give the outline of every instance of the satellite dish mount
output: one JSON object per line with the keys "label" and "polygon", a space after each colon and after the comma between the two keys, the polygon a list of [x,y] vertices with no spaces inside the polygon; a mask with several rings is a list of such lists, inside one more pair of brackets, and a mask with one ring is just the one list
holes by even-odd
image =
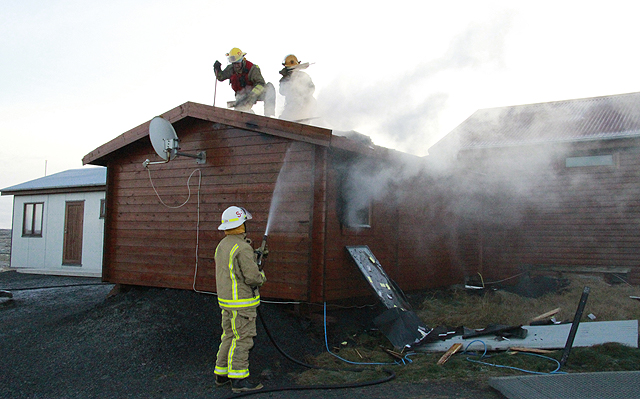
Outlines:
{"label": "satellite dish mount", "polygon": [[184,156],[196,159],[197,164],[206,164],[206,151],[201,151],[194,155],[180,152],[179,140],[173,126],[164,118],[157,116],[151,120],[149,128],[149,134],[150,140],[155,151],[164,161],[152,162],[148,159],[143,162],[143,166],[146,167],[151,164],[159,164],[166,163],[178,156]]}

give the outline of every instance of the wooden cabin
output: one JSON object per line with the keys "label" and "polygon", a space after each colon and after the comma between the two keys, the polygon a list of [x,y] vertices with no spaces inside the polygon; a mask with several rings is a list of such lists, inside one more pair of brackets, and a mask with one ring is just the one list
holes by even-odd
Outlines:
{"label": "wooden cabin", "polygon": [[224,234],[217,229],[222,211],[232,205],[243,206],[254,218],[247,223],[248,235],[257,247],[268,228],[269,257],[265,268],[268,280],[261,292],[263,297],[317,302],[337,300],[372,294],[371,290],[345,249],[346,245],[368,245],[387,273],[404,290],[439,286],[462,280],[452,267],[446,237],[449,226],[433,208],[441,200],[429,199],[429,188],[423,185],[418,191],[412,182],[415,175],[424,175],[423,159],[374,145],[362,135],[348,134],[349,138],[323,128],[188,102],[161,115],[172,124],[179,138],[182,153],[206,152],[206,163],[198,164],[194,158],[179,156],[167,163],[142,165],[148,159],[152,162],[161,160],[149,143],[149,121],[117,137],[86,155],[82,163],[107,166],[107,204],[103,280],[114,283],[187,289],[209,292],[215,291],[214,250]]}
{"label": "wooden cabin", "polygon": [[640,92],[620,95],[479,110],[430,149],[430,157],[450,166],[453,177],[449,190],[450,210],[460,217],[457,240],[459,247],[457,254],[466,276],[480,271],[489,280],[506,279],[528,271],[555,273],[581,273],[605,275],[613,282],[640,283],[640,121]]}

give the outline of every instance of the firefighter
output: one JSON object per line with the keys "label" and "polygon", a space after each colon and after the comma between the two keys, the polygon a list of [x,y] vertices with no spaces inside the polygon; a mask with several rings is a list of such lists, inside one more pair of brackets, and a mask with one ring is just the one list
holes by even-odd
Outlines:
{"label": "firefighter", "polygon": [[315,90],[315,86],[307,73],[301,70],[308,68],[309,62],[301,64],[295,55],[291,54],[286,56],[282,64],[285,67],[279,72],[282,76],[279,82],[279,93],[285,97],[285,103],[283,111],[279,118],[292,121],[298,121],[303,122],[312,118],[315,111],[316,101],[313,95]]}
{"label": "firefighter", "polygon": [[249,61],[245,57],[246,53],[242,52],[239,48],[233,48],[230,52],[226,54],[229,63],[223,71],[221,68],[221,64],[217,59],[214,65],[214,70],[216,77],[219,81],[230,80],[230,84],[235,93],[235,103],[233,107],[237,110],[246,112],[250,112],[254,104],[258,101],[264,101],[264,116],[275,116],[275,99],[276,95],[274,86],[270,82],[266,84],[258,66]]}
{"label": "firefighter", "polygon": [[225,235],[215,250],[216,280],[219,307],[222,309],[222,335],[215,368],[216,386],[224,386],[230,382],[233,392],[240,392],[258,390],[262,388],[262,384],[249,381],[249,353],[254,344],[253,339],[256,335],[256,324],[257,308],[260,303],[259,287],[265,283],[266,279],[264,272],[260,270],[255,260],[255,254],[250,242],[246,237],[245,221],[252,219],[251,214],[241,207],[231,206],[222,213],[222,221],[218,229],[224,231]]}

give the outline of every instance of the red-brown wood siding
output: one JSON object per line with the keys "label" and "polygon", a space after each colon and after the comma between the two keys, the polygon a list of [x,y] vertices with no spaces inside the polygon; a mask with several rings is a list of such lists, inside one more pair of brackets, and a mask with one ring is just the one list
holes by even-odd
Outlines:
{"label": "red-brown wood siding", "polygon": [[[338,300],[372,295],[372,291],[345,249],[346,245],[368,245],[391,278],[405,290],[439,286],[459,281],[461,258],[451,212],[447,211],[448,198],[435,188],[433,181],[423,176],[425,184],[407,184],[389,179],[388,186],[376,193],[371,204],[371,227],[357,229],[346,227],[340,220],[341,193],[346,164],[363,161],[370,163],[364,170],[383,168],[402,169],[402,161],[299,141],[189,117],[174,122],[183,153],[207,152],[207,164],[199,165],[191,158],[180,156],[168,163],[151,165],[146,169],[141,165],[145,159],[158,160],[146,137],[128,144],[108,155],[107,214],[103,279],[115,283],[193,289],[200,291],[215,292],[215,248],[224,235],[217,228],[222,211],[232,205],[244,206],[253,214],[254,219],[247,223],[248,235],[258,246],[269,222],[269,256],[266,269],[268,280],[261,292],[263,297],[317,302]],[[283,197],[277,208],[270,215],[270,206],[273,196]],[[157,192],[168,207],[160,202],[149,181],[149,171]],[[279,176],[286,189],[275,194]],[[191,199],[182,207],[189,194],[187,182],[190,177]],[[198,216],[198,183],[200,178],[200,211]]]}
{"label": "red-brown wood siding", "polygon": [[311,259],[311,270],[308,283],[309,285],[310,301],[316,303],[324,301],[325,297],[326,231],[327,211],[327,172],[328,152],[326,147],[316,146],[315,151],[314,180],[314,204],[312,218],[312,236]]}
{"label": "red-brown wood siding", "polygon": [[[253,219],[247,223],[248,235],[258,245],[266,228],[271,200],[290,140],[190,118],[185,118],[174,125],[181,140],[181,152],[190,153],[207,150],[207,165],[198,165],[192,158],[178,157],[169,163],[149,166],[154,185],[165,204],[175,207],[183,203],[188,197],[187,181],[190,175],[191,198],[183,207],[173,209],[161,204],[151,185],[148,171],[141,165],[145,159],[158,160],[149,143],[139,141],[120,150],[109,164],[108,207],[104,279],[115,283],[193,289],[196,261],[196,243],[198,243],[198,264],[196,290],[215,291],[214,251],[223,233],[217,230],[222,211],[232,205],[243,206],[253,214]],[[278,225],[269,234],[270,253],[266,268],[268,280],[261,292],[264,297],[304,300],[308,299],[311,235],[310,231],[314,192],[314,145],[299,142],[286,161],[293,172],[288,174],[288,190],[280,208],[286,216],[279,219]],[[198,182],[201,173],[199,228],[198,236]]]}
{"label": "red-brown wood siding", "polygon": [[[500,168],[509,167],[514,174],[503,174],[503,188],[518,188],[520,195],[511,190],[497,199],[488,197],[483,200],[484,206],[494,208],[489,221],[478,221],[479,230],[468,231],[462,236],[469,240],[481,237],[481,261],[485,275],[491,279],[502,279],[516,275],[530,266],[560,266],[579,269],[630,268],[628,282],[635,284],[640,283],[640,171],[640,151],[634,143],[627,141],[613,141],[602,143],[583,143],[568,147],[543,148],[536,151],[548,157],[549,162],[542,163],[526,162],[515,150],[492,151],[473,156],[477,171],[481,167],[487,173],[478,183],[487,185],[488,176],[493,172],[499,173]],[[566,156],[600,155],[614,154],[615,166],[565,168]],[[517,166],[508,160],[518,159]],[[466,252],[469,258],[479,255]]]}
{"label": "red-brown wood siding", "polygon": [[395,267],[395,252],[394,227],[390,221],[394,211],[393,205],[386,207],[377,201],[372,203],[372,219],[371,228],[352,229],[345,226],[340,222],[339,209],[340,197],[342,188],[340,182],[342,177],[340,168],[344,168],[345,162],[352,162],[349,156],[339,151],[331,151],[327,173],[327,203],[325,259],[325,300],[331,301],[349,298],[369,296],[373,294],[368,284],[347,252],[345,246],[358,245],[368,245],[388,273]]}
{"label": "red-brown wood siding", "polygon": [[[434,188],[432,179],[424,178],[410,182],[399,178],[403,165],[378,159],[359,160],[356,155],[347,155],[334,151],[327,173],[327,182],[326,265],[325,286],[326,300],[335,300],[372,295],[372,290],[346,251],[345,246],[358,245],[368,245],[388,275],[405,291],[441,286],[461,281],[461,273],[455,270],[456,261],[451,241],[455,239],[455,228],[442,206],[449,200]],[[372,174],[380,173],[380,178],[371,179],[378,185],[384,176],[391,176],[382,189],[377,190],[379,195],[373,198],[371,227],[355,229],[346,226],[340,222],[340,190],[346,189],[340,185],[341,175],[345,170],[344,163],[369,162],[364,170],[373,170]]]}

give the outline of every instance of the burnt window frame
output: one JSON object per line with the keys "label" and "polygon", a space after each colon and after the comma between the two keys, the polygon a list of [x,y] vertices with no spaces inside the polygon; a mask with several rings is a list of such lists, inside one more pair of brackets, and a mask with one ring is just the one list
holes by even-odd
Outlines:
{"label": "burnt window frame", "polygon": [[344,233],[356,231],[360,232],[372,230],[373,226],[373,200],[369,199],[364,206],[357,210],[353,211],[356,215],[360,213],[366,213],[366,223],[352,223],[348,206],[349,202],[346,198],[347,188],[347,175],[343,172],[347,169],[343,169],[339,179],[338,180],[338,194],[337,198],[338,216],[340,224],[342,227],[342,232]]}
{"label": "burnt window frame", "polygon": [[[345,216],[343,218],[343,223],[346,227],[354,229],[368,229],[372,228],[372,202],[373,201],[369,200],[366,205],[358,209],[353,211],[353,215],[357,223],[349,223],[352,218]],[[365,220],[360,220],[360,214],[366,213],[366,223],[359,223]]]}
{"label": "burnt window frame", "polygon": [[[40,202],[27,202],[23,204],[22,232],[22,237],[42,237],[43,235],[44,206],[44,201]],[[38,221],[38,212],[39,214],[39,231],[35,227]],[[29,221],[27,225],[27,216],[30,214]],[[28,213],[27,211],[29,207],[32,210]],[[40,207],[39,212],[38,209],[38,205]]]}

